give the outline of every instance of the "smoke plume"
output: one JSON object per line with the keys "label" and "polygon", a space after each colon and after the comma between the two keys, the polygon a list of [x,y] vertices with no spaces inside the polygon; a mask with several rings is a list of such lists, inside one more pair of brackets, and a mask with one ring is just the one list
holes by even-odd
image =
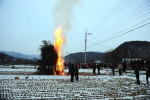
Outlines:
{"label": "smoke plume", "polygon": [[57,27],[61,26],[63,31],[63,35],[64,33],[65,35],[71,30],[72,24],[72,23],[75,19],[73,15],[73,9],[79,2],[79,0],[59,0],[59,1],[55,7],[54,10],[53,14],[54,12],[55,23],[55,27]]}

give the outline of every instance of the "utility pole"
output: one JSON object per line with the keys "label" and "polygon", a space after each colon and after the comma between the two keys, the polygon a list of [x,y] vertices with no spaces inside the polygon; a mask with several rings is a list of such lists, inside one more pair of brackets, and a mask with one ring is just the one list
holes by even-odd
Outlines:
{"label": "utility pole", "polygon": [[65,59],[66,57],[65,61],[67,64],[67,57],[68,53],[69,53],[71,52],[66,52],[66,56]]}
{"label": "utility pole", "polygon": [[86,28],[85,33],[85,65],[86,63],[86,48],[87,38],[86,40],[87,36],[88,35],[92,35],[92,33],[87,33],[88,28],[87,30]]}

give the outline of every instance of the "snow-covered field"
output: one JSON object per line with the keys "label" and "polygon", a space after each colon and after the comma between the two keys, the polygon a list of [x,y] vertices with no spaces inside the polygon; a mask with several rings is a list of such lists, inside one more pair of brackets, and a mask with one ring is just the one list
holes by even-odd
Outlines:
{"label": "snow-covered field", "polygon": [[[40,99],[45,100],[45,99],[50,100],[73,100],[71,99],[78,100],[116,100],[114,99],[121,100],[150,100],[150,84],[146,84],[146,82],[145,75],[140,75],[140,79],[141,83],[140,85],[135,84],[136,79],[134,76],[130,76],[130,75],[133,71],[128,69],[128,73],[123,73],[122,77],[118,75],[117,68],[116,71],[116,75],[114,76],[111,75],[111,70],[109,69],[104,69],[100,71],[102,75],[97,75],[93,76],[92,73],[92,69],[81,69],[78,71],[83,74],[81,75],[79,75],[79,81],[74,80],[74,82],[70,82],[70,76],[68,75],[63,76],[55,75],[36,75],[32,74],[37,70],[35,69],[19,69],[1,68],[1,65],[0,68],[0,95],[1,99],[8,100],[24,100]],[[86,75],[82,75],[84,74],[82,73],[89,73]],[[64,72],[68,72],[67,68]],[[19,79],[15,79],[15,77],[19,77]],[[28,79],[25,78],[28,76]],[[145,73],[143,72],[141,71],[141,73]]]}

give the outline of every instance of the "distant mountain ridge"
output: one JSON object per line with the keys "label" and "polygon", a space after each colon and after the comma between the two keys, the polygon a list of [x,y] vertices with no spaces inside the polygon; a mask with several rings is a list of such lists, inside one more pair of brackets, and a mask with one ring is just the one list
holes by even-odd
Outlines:
{"label": "distant mountain ridge", "polygon": [[[150,42],[146,41],[128,41],[126,42],[125,42],[121,44],[116,48],[114,50],[103,53],[99,52],[87,52],[86,55],[86,62],[89,63],[93,62],[97,60],[100,60],[106,62],[110,62],[115,60],[116,61],[120,61],[122,57],[130,58],[128,57],[135,58],[141,58],[147,60],[145,59],[150,59]],[[79,52],[81,53],[73,53],[66,56],[65,59],[68,64],[68,62],[79,63],[84,63],[85,61],[85,53],[83,52]]]}
{"label": "distant mountain ridge", "polygon": [[[106,61],[104,62],[109,62],[115,60],[119,61],[122,57],[128,57],[129,59],[129,55],[131,57],[140,57],[144,59],[149,59],[150,57],[150,42],[146,41],[127,41],[129,42],[125,42],[121,44],[116,48],[112,51],[103,53],[102,52],[98,52],[97,50],[97,52],[91,51],[86,53],[86,61],[88,63],[93,62],[97,60]],[[65,57],[65,62],[82,63],[84,63],[85,61],[85,52],[79,52],[77,53],[72,53],[66,56]],[[40,57],[40,55],[28,55],[12,51],[13,52],[4,51],[0,51],[0,53],[3,53],[13,57],[25,59],[32,59],[36,58],[39,59]]]}
{"label": "distant mountain ridge", "polygon": [[[75,63],[85,63],[85,52],[79,52],[77,53],[72,53],[68,55],[65,57],[66,63],[70,62]],[[97,60],[102,60],[102,58],[105,53],[95,52],[86,52],[86,62],[89,63],[93,62]]]}
{"label": "distant mountain ridge", "polygon": [[35,65],[36,64],[36,60],[34,59],[26,59],[18,58],[2,53],[0,53],[0,65],[8,66],[11,65],[21,65],[19,64],[28,65],[26,64],[31,65]]}
{"label": "distant mountain ridge", "polygon": [[12,51],[0,51],[0,53],[3,53],[13,57],[25,59],[30,59],[39,58],[41,56],[37,55],[33,54],[34,55],[28,55],[16,52]]}

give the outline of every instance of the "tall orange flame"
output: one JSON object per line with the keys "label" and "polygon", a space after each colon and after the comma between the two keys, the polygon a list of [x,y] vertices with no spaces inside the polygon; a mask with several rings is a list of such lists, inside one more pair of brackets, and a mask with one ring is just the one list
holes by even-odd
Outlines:
{"label": "tall orange flame", "polygon": [[57,63],[56,70],[56,74],[60,75],[64,75],[64,59],[63,59],[61,51],[62,45],[64,42],[63,33],[62,35],[62,30],[59,26],[59,28],[55,30],[55,42],[54,47],[58,55]]}

